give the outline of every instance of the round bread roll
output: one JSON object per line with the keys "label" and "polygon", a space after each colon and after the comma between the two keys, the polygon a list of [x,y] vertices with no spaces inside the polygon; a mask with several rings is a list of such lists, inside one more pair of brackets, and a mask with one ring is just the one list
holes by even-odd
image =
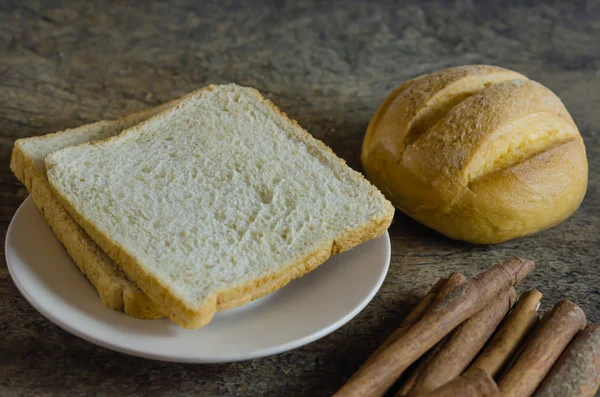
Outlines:
{"label": "round bread roll", "polygon": [[480,244],[491,244],[531,234],[558,224],[575,212],[586,193],[588,168],[584,144],[578,129],[560,99],[548,89],[516,72],[494,66],[474,65],[446,69],[407,81],[392,92],[380,107],[368,127],[363,144],[361,158],[366,175],[401,210],[418,221],[454,239]]}

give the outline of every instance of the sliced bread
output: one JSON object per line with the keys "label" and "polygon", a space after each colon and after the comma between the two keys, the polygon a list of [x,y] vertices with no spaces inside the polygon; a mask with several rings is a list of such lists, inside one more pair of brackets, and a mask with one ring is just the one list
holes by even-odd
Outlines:
{"label": "sliced bread", "polygon": [[139,318],[157,318],[162,316],[158,307],[146,294],[130,281],[118,266],[102,251],[61,205],[52,192],[47,177],[44,159],[50,153],[67,147],[111,137],[147,119],[172,106],[174,102],[166,104],[112,121],[103,121],[38,137],[20,139],[15,142],[10,165],[13,172],[29,191],[36,206],[42,213],[55,234],[79,268],[88,278],[97,290],[103,303],[116,310],[123,311],[132,316]]}
{"label": "sliced bread", "polygon": [[62,204],[97,243],[139,287],[164,309],[172,321],[186,328],[198,328],[208,323],[219,308],[238,306],[269,293],[315,268],[331,256],[384,233],[391,223],[394,209],[378,190],[341,160],[321,142],[315,139],[254,90],[232,85],[212,86],[188,96],[173,107],[113,138],[100,142],[62,149],[46,157],[49,181]]}

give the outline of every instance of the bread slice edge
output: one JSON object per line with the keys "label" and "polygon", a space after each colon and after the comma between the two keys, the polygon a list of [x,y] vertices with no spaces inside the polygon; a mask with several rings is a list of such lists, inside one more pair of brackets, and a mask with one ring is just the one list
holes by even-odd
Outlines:
{"label": "bread slice edge", "polygon": [[195,329],[207,325],[212,319],[217,311],[233,308],[240,306],[264,296],[282,287],[291,281],[315,269],[333,255],[346,251],[364,242],[382,235],[390,226],[393,215],[393,209],[379,218],[373,219],[357,228],[344,232],[319,247],[315,250],[277,271],[269,273],[262,277],[215,292],[208,296],[200,307],[192,307],[167,285],[144,269],[138,262],[136,258],[117,242],[97,229],[95,225],[71,206],[64,196],[54,190],[63,206],[96,242],[115,262],[119,264],[126,274],[164,310],[172,321],[184,328]]}
{"label": "bread slice edge", "polygon": [[161,105],[125,116],[115,120],[105,120],[75,128],[34,137],[20,139],[15,142],[11,157],[10,168],[19,181],[24,184],[31,196],[35,205],[42,214],[55,235],[80,270],[89,280],[97,291],[102,302],[107,306],[115,310],[124,312],[133,317],[143,319],[157,319],[165,316],[163,310],[140,289],[135,283],[128,279],[122,271],[78,224],[62,205],[52,190],[49,181],[36,165],[33,160],[22,147],[22,142],[29,141],[43,142],[52,136],[68,133],[72,133],[82,128],[89,127],[103,123],[116,123],[131,124],[129,120],[143,118],[147,119],[176,103],[170,102]]}

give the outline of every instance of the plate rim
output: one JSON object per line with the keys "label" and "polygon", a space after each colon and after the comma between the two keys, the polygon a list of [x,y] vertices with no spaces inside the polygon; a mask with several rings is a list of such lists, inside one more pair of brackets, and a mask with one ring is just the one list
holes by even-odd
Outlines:
{"label": "plate rim", "polygon": [[[9,241],[14,232],[15,222],[29,201],[39,213],[39,208],[34,203],[31,195],[28,195],[15,212],[10,221],[5,238],[5,256],[7,268],[10,276],[17,289],[29,304],[39,313],[48,320],[67,332],[81,339],[101,347],[124,354],[142,358],[167,362],[203,364],[232,363],[251,360],[271,356],[293,350],[311,343],[332,333],[346,324],[360,313],[373,299],[380,289],[388,274],[391,261],[391,244],[388,229],[379,238],[384,237],[384,243],[386,263],[377,280],[369,292],[354,308],[332,323],[303,337],[266,348],[259,349],[250,353],[245,353],[241,356],[233,354],[199,358],[177,356],[155,353],[150,350],[141,350],[137,348],[128,348],[94,336],[84,332],[69,323],[64,321],[51,310],[48,310],[38,303],[30,294],[27,288],[15,274],[17,264],[12,264],[11,253],[9,256]],[[49,225],[48,225],[55,239],[57,239]],[[44,217],[40,211],[40,216]]]}

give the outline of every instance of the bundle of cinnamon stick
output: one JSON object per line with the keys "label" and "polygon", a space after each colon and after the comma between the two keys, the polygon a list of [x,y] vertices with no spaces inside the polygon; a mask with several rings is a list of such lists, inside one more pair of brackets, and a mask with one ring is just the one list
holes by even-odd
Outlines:
{"label": "bundle of cinnamon stick", "polygon": [[600,385],[600,325],[586,325],[586,316],[577,305],[569,301],[560,301],[539,321],[538,310],[542,294],[535,289],[524,293],[518,299],[514,286],[534,269],[534,262],[517,257],[497,265],[469,280],[457,272],[438,281],[399,326],[335,395],[339,397],[380,396],[394,389],[396,397],[425,397],[459,396],[474,397],[503,396],[519,397],[534,396],[594,396]]}

